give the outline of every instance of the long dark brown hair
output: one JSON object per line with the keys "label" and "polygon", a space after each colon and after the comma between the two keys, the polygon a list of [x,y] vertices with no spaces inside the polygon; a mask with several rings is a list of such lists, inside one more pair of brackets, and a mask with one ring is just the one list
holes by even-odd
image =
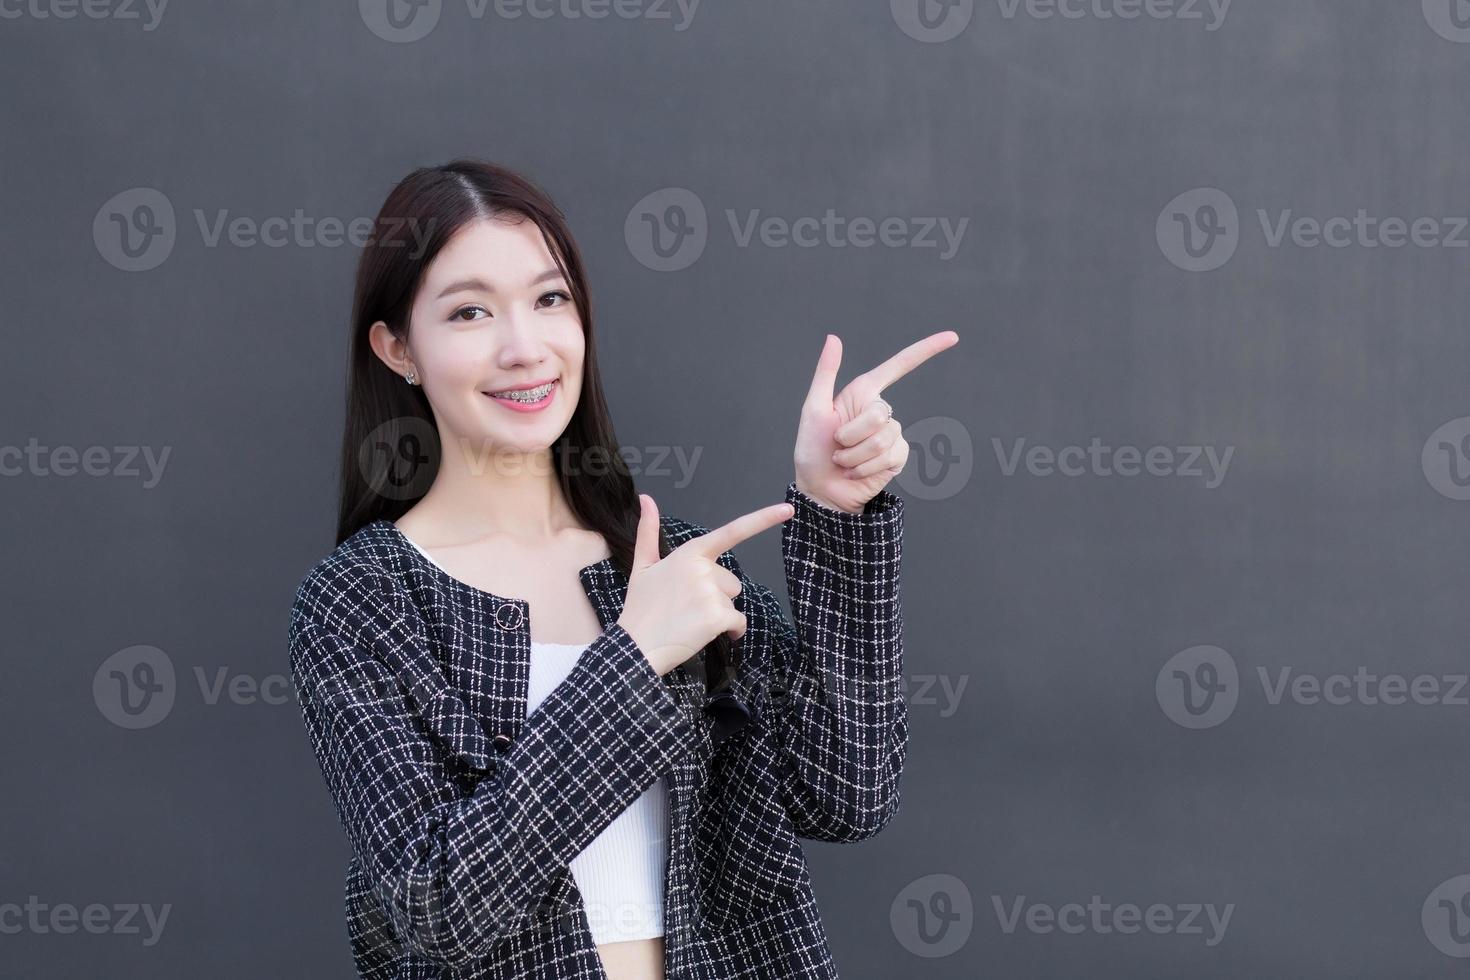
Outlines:
{"label": "long dark brown hair", "polygon": [[[561,211],[540,187],[523,175],[489,162],[459,159],[440,166],[415,169],[390,191],[360,256],[356,276],[341,458],[337,545],[375,519],[396,520],[424,495],[437,473],[442,445],[423,387],[408,385],[375,354],[368,340],[372,324],[381,319],[399,340],[408,340],[410,309],[428,265],[456,232],[470,222],[484,218],[535,221],[570,290],[584,330],[585,350],[580,396],[567,428],[552,447],[553,464],[568,505],[586,527],[602,533],[621,572],[630,573],[640,507],[635,485],[620,451],[604,396],[596,351],[594,321],[582,256]],[[723,632],[704,648],[706,693],[726,690],[734,669],[733,644]],[[667,555],[671,545],[660,527],[659,555]]]}

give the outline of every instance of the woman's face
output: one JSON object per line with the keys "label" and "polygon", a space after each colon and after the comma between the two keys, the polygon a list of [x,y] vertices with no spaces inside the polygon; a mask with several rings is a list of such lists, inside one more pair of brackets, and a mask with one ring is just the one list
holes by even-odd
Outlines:
{"label": "woman's face", "polygon": [[[460,440],[477,454],[516,455],[542,453],[566,430],[580,394],[585,347],[582,324],[565,279],[560,274],[538,227],[531,219],[478,219],[458,231],[430,263],[411,307],[407,354],[430,403],[447,452],[451,438]],[[511,401],[494,395],[552,381],[549,395],[534,403]]]}

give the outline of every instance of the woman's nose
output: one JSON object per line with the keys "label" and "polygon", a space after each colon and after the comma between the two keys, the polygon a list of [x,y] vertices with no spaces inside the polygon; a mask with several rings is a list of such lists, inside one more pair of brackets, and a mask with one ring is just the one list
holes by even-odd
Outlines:
{"label": "woman's nose", "polygon": [[543,338],[528,314],[513,314],[506,317],[498,339],[499,345],[497,356],[499,365],[503,368],[518,364],[537,363],[545,359],[547,351]]}

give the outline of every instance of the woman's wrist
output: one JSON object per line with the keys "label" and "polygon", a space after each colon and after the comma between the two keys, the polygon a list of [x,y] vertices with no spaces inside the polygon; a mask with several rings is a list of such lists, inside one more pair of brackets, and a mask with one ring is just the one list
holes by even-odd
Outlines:
{"label": "woman's wrist", "polygon": [[862,514],[866,506],[860,506],[855,509],[846,509],[824,499],[801,485],[800,481],[796,481],[796,489],[815,503],[826,509],[848,514]]}

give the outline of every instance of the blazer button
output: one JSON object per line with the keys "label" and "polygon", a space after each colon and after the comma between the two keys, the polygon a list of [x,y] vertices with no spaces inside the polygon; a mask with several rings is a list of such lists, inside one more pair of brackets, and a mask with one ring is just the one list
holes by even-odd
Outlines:
{"label": "blazer button", "polygon": [[513,603],[505,602],[496,610],[495,617],[497,624],[502,630],[513,631],[521,627],[524,619],[521,609]]}
{"label": "blazer button", "polygon": [[512,739],[507,735],[503,733],[498,733],[492,739],[497,750],[503,751],[511,745]]}

